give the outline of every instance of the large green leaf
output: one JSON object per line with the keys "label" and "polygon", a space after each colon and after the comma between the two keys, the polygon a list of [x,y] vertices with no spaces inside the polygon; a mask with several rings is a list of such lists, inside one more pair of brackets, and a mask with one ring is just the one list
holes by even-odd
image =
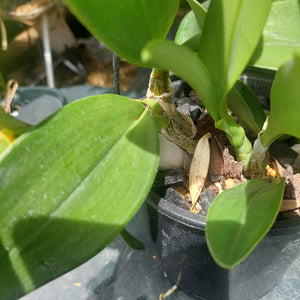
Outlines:
{"label": "large green leaf", "polygon": [[300,108],[300,86],[299,82],[300,74],[300,53],[296,55],[289,61],[280,68],[277,72],[272,86],[271,93],[270,114],[267,128],[261,136],[261,141],[264,146],[267,147],[276,139],[280,136],[285,134],[294,136],[300,139],[300,120],[299,116]]}
{"label": "large green leaf", "polygon": [[206,17],[201,39],[199,53],[202,61],[204,62],[211,73],[216,87],[218,96],[222,99],[232,87],[246,66],[254,51],[259,40],[273,0],[253,0],[249,1],[239,0],[213,0],[211,3]]}
{"label": "large green leaf", "polygon": [[284,179],[276,179],[270,182],[268,179],[255,179],[240,184],[218,195],[210,207],[207,218],[206,235],[208,246],[211,254],[216,262],[221,266],[225,268],[232,268],[241,262],[254,248],[268,231],[271,227],[275,220],[279,210],[284,190]]}
{"label": "large green leaf", "polygon": [[300,45],[300,6],[298,0],[286,0],[282,1],[274,1],[267,21],[263,31],[263,37],[257,48],[250,62],[256,66],[266,68],[277,69],[292,57],[295,51],[299,51]]}
{"label": "large green leaf", "polygon": [[158,163],[159,149],[156,123],[145,106],[130,99],[114,95],[102,95],[89,97],[69,104],[29,133],[22,135],[0,159],[0,177],[1,181],[0,192],[0,299],[14,299],[24,294],[83,263],[110,243],[137,211],[151,187]]}
{"label": "large green leaf", "polygon": [[178,9],[179,0],[94,0],[64,0],[81,22],[89,29],[91,33],[108,46],[113,51],[121,57],[137,65],[141,65],[140,52],[147,42],[153,39],[165,37],[173,21]]}

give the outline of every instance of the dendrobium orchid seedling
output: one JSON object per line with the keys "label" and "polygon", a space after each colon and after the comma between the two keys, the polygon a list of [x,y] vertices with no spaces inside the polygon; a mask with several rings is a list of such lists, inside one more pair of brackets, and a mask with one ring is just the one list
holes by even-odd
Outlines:
{"label": "dendrobium orchid seedling", "polygon": [[[17,138],[0,156],[0,241],[0,299],[18,297],[74,268],[94,255],[106,246],[120,233],[142,204],[151,188],[159,162],[159,136],[166,138],[189,155],[199,152],[193,160],[191,169],[194,175],[205,178],[205,172],[197,173],[197,164],[208,164],[208,158],[196,149],[209,149],[209,133],[200,138],[193,122],[186,116],[178,112],[171,99],[172,91],[169,79],[170,70],[186,81],[200,97],[217,128],[225,132],[235,151],[236,159],[244,163],[244,171],[250,174],[248,180],[218,195],[209,210],[207,218],[206,235],[209,248],[214,259],[222,267],[231,268],[240,263],[255,247],[271,227],[276,218],[282,201],[285,183],[284,178],[272,178],[266,174],[266,155],[271,144],[277,139],[286,135],[300,138],[299,112],[300,108],[300,52],[296,50],[277,71],[272,88],[270,112],[268,118],[253,93],[238,79],[250,61],[254,60],[273,1],[212,0],[207,10],[195,0],[187,0],[192,10],[185,18],[179,28],[175,42],[165,39],[178,10],[180,0],[65,0],[67,4],[80,21],[100,40],[121,57],[134,64],[153,68],[146,100],[140,101],[116,95],[91,96],[71,103],[36,127],[17,121],[0,109],[0,129]],[[254,143],[247,137],[244,125],[258,137]],[[193,197],[198,198],[200,192],[197,181]],[[297,5],[297,0],[288,0],[289,5]],[[189,181],[192,187],[194,182],[193,176]],[[299,14],[294,18],[299,23]]]}

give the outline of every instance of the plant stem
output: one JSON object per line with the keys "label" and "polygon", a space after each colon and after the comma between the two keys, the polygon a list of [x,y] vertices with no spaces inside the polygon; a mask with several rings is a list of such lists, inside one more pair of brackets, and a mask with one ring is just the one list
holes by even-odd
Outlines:
{"label": "plant stem", "polygon": [[280,137],[280,134],[276,134],[278,133],[270,130],[268,130],[268,126],[265,131],[261,134],[260,138],[261,144],[265,147],[269,147],[274,141]]}
{"label": "plant stem", "polygon": [[176,107],[172,100],[171,96],[173,91],[170,85],[169,72],[159,69],[154,68],[149,81],[149,85],[147,93],[147,97],[156,100],[160,104],[163,109],[166,116],[170,121],[165,131],[162,132],[165,136],[167,138],[188,152],[188,153],[193,154],[196,146],[196,141],[194,138],[197,132],[196,128],[192,120],[187,116],[179,112]]}
{"label": "plant stem", "polygon": [[215,123],[215,127],[225,132],[227,136],[229,141],[234,148],[238,161],[242,161],[245,163],[244,168],[246,170],[248,169],[251,157],[252,150],[252,146],[246,135],[243,127],[237,123],[235,121],[233,117],[227,113],[227,115],[224,115],[219,121]]}
{"label": "plant stem", "polygon": [[264,147],[261,142],[260,138],[260,134],[254,143],[252,156],[250,164],[250,174],[252,178],[262,178],[266,176],[266,157],[267,151],[269,147]]}

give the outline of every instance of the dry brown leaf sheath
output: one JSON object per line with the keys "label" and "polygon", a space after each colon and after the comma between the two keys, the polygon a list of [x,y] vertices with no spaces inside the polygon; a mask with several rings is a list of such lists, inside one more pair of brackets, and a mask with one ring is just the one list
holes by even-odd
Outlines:
{"label": "dry brown leaf sheath", "polygon": [[209,133],[207,133],[198,141],[192,161],[189,176],[189,185],[190,193],[192,204],[190,211],[193,211],[200,195],[206,179],[209,166],[210,158],[210,154],[209,139],[212,135]]}

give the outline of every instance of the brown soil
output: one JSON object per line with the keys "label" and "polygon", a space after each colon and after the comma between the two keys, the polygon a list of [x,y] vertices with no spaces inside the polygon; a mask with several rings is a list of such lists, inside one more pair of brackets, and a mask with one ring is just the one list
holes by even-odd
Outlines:
{"label": "brown soil", "polygon": [[[210,144],[210,155],[213,159],[210,160],[207,177],[204,185],[203,190],[211,189],[216,196],[220,193],[238,184],[247,180],[247,176],[243,172],[243,163],[235,161],[234,153],[225,133],[215,128],[214,121],[208,113],[206,112],[203,106],[203,112],[198,121],[197,130],[199,135],[202,136],[209,132],[211,133]],[[278,170],[277,174],[282,173],[282,177],[286,177],[286,184],[284,196],[285,201],[294,200],[292,204],[287,206],[298,208],[280,212],[278,218],[287,218],[296,216],[300,216],[299,200],[300,198],[300,173],[293,174],[292,168],[288,166],[285,170],[282,166],[280,173]],[[174,188],[184,199],[191,208],[191,201],[188,189],[188,184],[184,186]],[[201,100],[193,90],[190,94],[190,98],[201,105]],[[200,213],[201,209],[201,204],[198,199],[198,204],[193,212]],[[282,206],[282,210],[286,210],[286,206]],[[182,182],[188,182],[187,177]],[[296,206],[294,203],[297,198]]]}

